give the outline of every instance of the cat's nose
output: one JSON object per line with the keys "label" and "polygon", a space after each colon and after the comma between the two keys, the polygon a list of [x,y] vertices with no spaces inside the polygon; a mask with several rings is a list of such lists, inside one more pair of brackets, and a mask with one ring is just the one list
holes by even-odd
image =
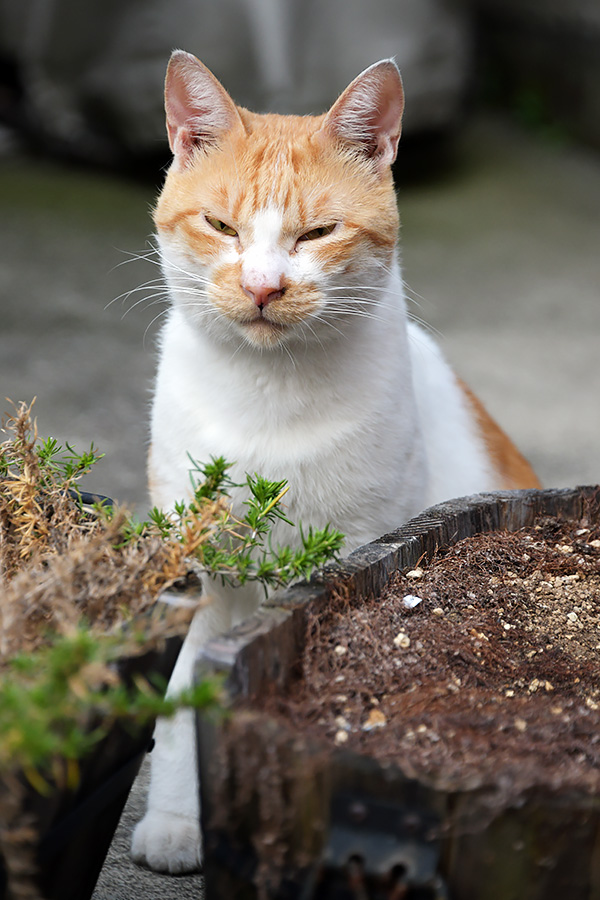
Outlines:
{"label": "cat's nose", "polygon": [[249,283],[242,283],[241,287],[245,294],[252,299],[256,306],[261,310],[273,301],[282,297],[285,291],[281,281],[278,286],[271,284],[262,285]]}

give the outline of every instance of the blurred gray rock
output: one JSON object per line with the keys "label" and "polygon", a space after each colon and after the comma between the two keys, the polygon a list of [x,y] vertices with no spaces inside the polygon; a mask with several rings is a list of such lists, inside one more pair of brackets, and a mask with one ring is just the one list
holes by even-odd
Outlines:
{"label": "blurred gray rock", "polygon": [[470,69],[470,35],[465,4],[455,0],[291,0],[114,0],[0,0],[0,50],[6,58],[16,61],[24,89],[28,126],[48,141],[90,159],[109,162],[123,154],[153,154],[164,145],[162,87],[166,64],[172,48],[180,47],[198,55],[224,83],[238,103],[263,111],[321,113],[360,71],[380,58],[394,56],[401,67],[408,97],[405,124],[406,132],[437,131],[449,127],[459,115]]}

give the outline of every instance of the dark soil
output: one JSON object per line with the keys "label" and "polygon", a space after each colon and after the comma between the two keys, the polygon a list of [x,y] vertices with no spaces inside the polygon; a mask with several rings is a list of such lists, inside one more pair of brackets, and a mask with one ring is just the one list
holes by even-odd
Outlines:
{"label": "dark soil", "polygon": [[545,789],[600,791],[600,527],[587,520],[566,523],[546,518],[522,532],[485,534],[465,539],[422,568],[398,575],[384,597],[357,602],[339,594],[325,614],[311,618],[302,677],[285,697],[266,701],[268,712],[285,718],[299,732],[400,766],[404,772],[447,790],[490,786],[510,800],[527,788],[542,784]]}

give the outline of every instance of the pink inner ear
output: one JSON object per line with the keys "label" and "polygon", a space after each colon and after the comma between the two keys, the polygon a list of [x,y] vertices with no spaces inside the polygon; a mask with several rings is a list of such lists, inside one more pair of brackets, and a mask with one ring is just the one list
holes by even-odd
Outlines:
{"label": "pink inner ear", "polygon": [[187,83],[180,72],[169,73],[172,77],[168,77],[165,92],[165,104],[167,116],[167,126],[169,141],[172,151],[176,154],[177,135],[181,128],[189,131],[192,123],[193,115]]}
{"label": "pink inner ear", "polygon": [[237,125],[243,127],[235,104],[220,83],[202,63],[190,54],[175,50],[168,65],[165,88],[165,104],[167,119],[167,129],[171,148],[176,157],[186,161],[197,146],[214,144],[220,135]]}
{"label": "pink inner ear", "polygon": [[336,102],[327,115],[324,126],[328,132],[338,139],[357,146],[376,163],[378,170],[382,170],[394,161],[400,136],[404,99],[400,74],[393,60],[384,60],[367,69],[353,81]]}

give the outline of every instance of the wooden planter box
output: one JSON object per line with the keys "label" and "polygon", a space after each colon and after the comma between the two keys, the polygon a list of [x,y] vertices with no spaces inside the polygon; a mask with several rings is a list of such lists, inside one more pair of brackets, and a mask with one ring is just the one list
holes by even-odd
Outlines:
{"label": "wooden planter box", "polygon": [[[452,822],[466,819],[485,799],[480,789],[446,792],[406,776],[399,766],[383,765],[369,757],[307,739],[260,712],[249,710],[235,711],[223,724],[206,715],[198,716],[199,750],[207,900],[223,898],[336,898],[373,897],[469,900],[600,900],[600,797],[534,789],[517,804],[496,811],[484,826],[454,828]],[[350,576],[357,596],[379,595],[396,571],[413,568],[421,558],[471,535],[497,530],[515,531],[532,523],[538,515],[580,519],[598,488],[579,488],[571,490],[521,491],[477,495],[434,506],[404,526],[355,551],[341,566],[329,568],[321,578],[273,596],[250,620],[206,646],[198,665],[199,678],[209,672],[225,672],[231,701],[285,690],[298,673],[309,611],[319,611],[328,600],[328,584],[341,575]]]}
{"label": "wooden planter box", "polygon": [[[88,900],[92,894],[131,788],[146,753],[150,747],[155,722],[149,722],[141,726],[115,724],[107,735],[80,764],[80,780],[76,790],[63,789],[42,796],[24,781],[23,807],[31,816],[31,822],[36,834],[35,856],[39,873],[36,880],[40,893],[47,900]],[[159,674],[165,681],[169,679],[184,638],[175,636],[166,639],[163,649],[120,661],[118,667],[119,675],[126,684],[139,675],[147,678]],[[14,900],[6,885],[6,873],[0,856],[0,900]]]}

